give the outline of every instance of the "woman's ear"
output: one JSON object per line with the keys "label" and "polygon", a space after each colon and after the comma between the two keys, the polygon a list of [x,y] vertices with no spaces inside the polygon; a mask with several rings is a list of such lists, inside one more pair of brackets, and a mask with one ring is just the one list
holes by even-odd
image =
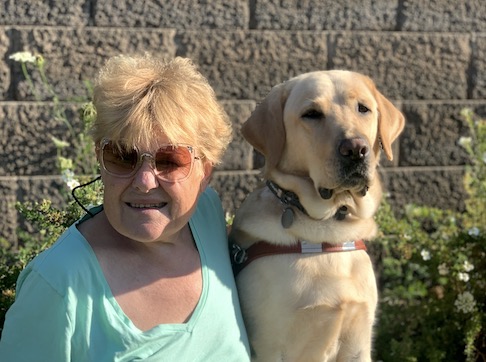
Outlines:
{"label": "woman's ear", "polygon": [[213,170],[213,166],[211,162],[207,161],[202,161],[203,163],[203,176],[200,183],[200,188],[201,192],[204,191],[209,184],[212,174]]}

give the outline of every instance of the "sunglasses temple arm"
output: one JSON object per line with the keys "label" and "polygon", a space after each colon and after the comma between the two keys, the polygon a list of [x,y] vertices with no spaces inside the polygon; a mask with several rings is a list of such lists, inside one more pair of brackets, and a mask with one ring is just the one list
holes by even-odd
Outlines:
{"label": "sunglasses temple arm", "polygon": [[84,184],[82,184],[73,188],[71,192],[72,195],[76,203],[88,214],[92,217],[94,216],[79,200],[76,196],[75,193],[77,190],[78,189],[89,185],[101,179],[101,176],[97,176],[96,178]]}

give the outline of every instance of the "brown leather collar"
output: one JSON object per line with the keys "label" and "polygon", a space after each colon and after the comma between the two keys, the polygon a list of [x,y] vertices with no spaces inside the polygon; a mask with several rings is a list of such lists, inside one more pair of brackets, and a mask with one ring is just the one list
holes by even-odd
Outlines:
{"label": "brown leather collar", "polygon": [[235,276],[245,267],[253,261],[261,257],[279,254],[301,254],[338,252],[360,250],[367,250],[366,246],[363,240],[357,240],[338,244],[322,243],[316,244],[300,241],[298,243],[290,245],[281,245],[271,244],[263,240],[251,245],[248,249],[244,249],[234,243],[232,246],[231,254]]}

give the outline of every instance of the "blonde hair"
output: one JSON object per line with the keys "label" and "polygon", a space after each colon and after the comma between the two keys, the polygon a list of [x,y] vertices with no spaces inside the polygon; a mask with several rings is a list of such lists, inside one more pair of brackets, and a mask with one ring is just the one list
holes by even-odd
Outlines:
{"label": "blonde hair", "polygon": [[198,155],[203,157],[214,165],[220,163],[224,152],[232,138],[231,124],[226,113],[217,100],[214,91],[206,79],[189,59],[179,57],[167,62],[154,58],[149,55],[134,57],[122,55],[111,58],[101,70],[94,88],[93,102],[97,112],[97,117],[92,128],[92,136],[97,145],[104,137],[114,141],[123,140],[126,146],[145,145],[157,145],[157,137],[162,134],[173,144],[185,143],[194,146]]}

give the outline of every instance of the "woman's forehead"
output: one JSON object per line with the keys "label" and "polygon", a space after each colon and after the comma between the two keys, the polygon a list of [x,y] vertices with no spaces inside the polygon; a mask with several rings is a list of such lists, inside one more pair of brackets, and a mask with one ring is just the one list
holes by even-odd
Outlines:
{"label": "woman's forehead", "polygon": [[146,135],[143,137],[135,137],[129,134],[123,134],[117,139],[110,139],[112,142],[117,144],[122,147],[131,148],[136,148],[140,150],[156,150],[163,145],[169,145],[167,144],[176,145],[181,144],[188,145],[192,145],[194,144],[185,140],[172,140],[166,135],[158,131],[157,133]]}

